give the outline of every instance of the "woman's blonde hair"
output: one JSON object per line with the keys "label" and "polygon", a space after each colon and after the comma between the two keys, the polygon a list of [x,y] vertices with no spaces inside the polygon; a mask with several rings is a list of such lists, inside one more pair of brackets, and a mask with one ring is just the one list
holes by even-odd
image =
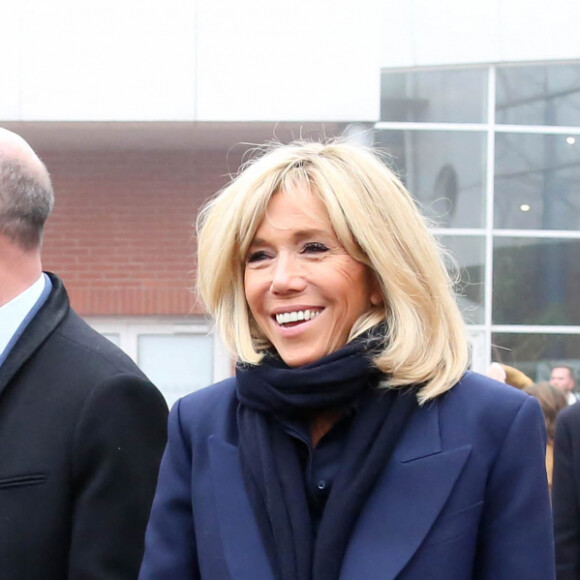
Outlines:
{"label": "woman's blonde hair", "polygon": [[326,143],[304,142],[272,146],[261,156],[245,165],[234,180],[205,205],[198,218],[198,295],[214,318],[225,343],[240,361],[258,365],[269,344],[251,317],[244,293],[244,271],[246,254],[272,196],[281,191],[288,192],[297,186],[306,187],[324,203],[338,239],[350,255],[370,268],[379,283],[384,302],[362,316],[351,330],[349,341],[380,321],[387,321],[384,348],[373,361],[386,374],[385,385],[392,387],[415,385],[419,387],[418,399],[423,403],[450,389],[461,377],[467,367],[468,349],[464,324],[456,303],[441,250],[404,186],[372,150],[344,142],[334,140]]}

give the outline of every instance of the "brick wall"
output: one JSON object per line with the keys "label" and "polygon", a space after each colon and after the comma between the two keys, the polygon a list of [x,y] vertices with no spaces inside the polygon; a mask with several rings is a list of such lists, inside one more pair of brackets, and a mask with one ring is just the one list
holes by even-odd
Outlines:
{"label": "brick wall", "polygon": [[237,170],[239,160],[224,152],[166,151],[39,151],[52,176],[56,199],[55,209],[46,227],[43,255],[44,269],[57,273],[63,279],[75,308],[80,315],[183,315],[198,311],[193,292],[195,261],[194,222],[200,203],[227,182],[227,172]]}

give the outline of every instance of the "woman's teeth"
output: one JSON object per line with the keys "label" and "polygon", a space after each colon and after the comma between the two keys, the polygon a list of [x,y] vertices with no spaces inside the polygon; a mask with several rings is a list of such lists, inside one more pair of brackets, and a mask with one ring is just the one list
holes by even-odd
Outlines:
{"label": "woman's teeth", "polygon": [[310,320],[314,318],[320,314],[321,310],[300,310],[302,311],[285,312],[287,313],[276,314],[276,320],[279,325],[287,324],[291,322],[306,321]]}

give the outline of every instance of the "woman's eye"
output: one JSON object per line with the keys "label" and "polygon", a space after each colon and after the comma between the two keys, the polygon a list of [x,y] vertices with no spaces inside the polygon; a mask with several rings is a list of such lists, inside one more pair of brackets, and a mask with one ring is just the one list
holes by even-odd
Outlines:
{"label": "woman's eye", "polygon": [[268,255],[265,251],[261,250],[259,251],[255,251],[248,254],[246,261],[248,263],[253,263],[261,261],[265,259],[267,259]]}
{"label": "woman's eye", "polygon": [[307,242],[303,248],[302,253],[324,253],[329,249],[326,245],[319,242]]}

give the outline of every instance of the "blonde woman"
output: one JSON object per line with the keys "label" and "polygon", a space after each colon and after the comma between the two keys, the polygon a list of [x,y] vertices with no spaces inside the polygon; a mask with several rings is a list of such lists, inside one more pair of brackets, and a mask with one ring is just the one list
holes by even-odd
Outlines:
{"label": "blonde woman", "polygon": [[266,580],[469,580],[550,580],[554,574],[550,509],[544,467],[545,428],[537,400],[466,369],[468,356],[465,332],[440,251],[404,186],[372,151],[340,142],[300,143],[272,148],[252,163],[205,207],[199,219],[198,256],[199,293],[238,363],[235,377],[183,398],[172,410],[167,445],[148,530],[141,579]]}

